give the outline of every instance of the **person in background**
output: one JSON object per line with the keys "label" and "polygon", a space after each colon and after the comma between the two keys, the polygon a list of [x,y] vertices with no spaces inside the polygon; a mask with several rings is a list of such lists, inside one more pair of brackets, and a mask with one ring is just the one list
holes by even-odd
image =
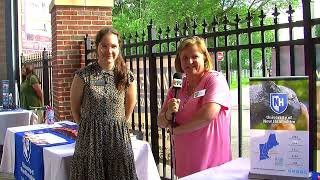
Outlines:
{"label": "person in background", "polygon": [[[222,73],[212,70],[213,66],[212,61],[205,44],[204,40],[200,37],[194,36],[182,40],[179,45],[175,61],[175,67],[176,71],[186,74],[183,79],[182,88],[178,91],[176,99],[174,96],[174,89],[171,87],[168,92],[166,99],[158,116],[158,126],[162,128],[169,128],[173,134],[174,146],[174,151],[176,166],[176,176],[183,177],[227,162],[231,160],[230,131],[230,113],[231,107],[229,87],[225,78]],[[176,127],[171,128],[173,117],[173,113],[175,113]]]}
{"label": "person in background", "polygon": [[100,30],[96,36],[96,44],[98,57],[98,61],[91,64],[76,72],[71,87],[71,107],[74,120],[79,124],[79,129],[75,147],[71,170],[71,180],[77,180],[84,179],[115,180],[121,179],[136,180],[137,178],[135,169],[134,158],[130,137],[126,121],[130,118],[136,103],[136,85],[134,79],[133,73],[127,69],[125,62],[120,53],[121,41],[119,33],[113,28],[106,27]]}
{"label": "person in background", "polygon": [[[41,109],[43,105],[43,94],[39,79],[35,73],[34,72],[34,68],[32,64],[24,64],[22,67],[21,71],[22,77],[22,82],[20,86],[20,107],[24,109],[31,110],[33,110],[39,108]],[[44,111],[42,110],[38,110],[34,112],[36,113],[37,117],[34,123],[42,123],[43,121],[43,115]]]}

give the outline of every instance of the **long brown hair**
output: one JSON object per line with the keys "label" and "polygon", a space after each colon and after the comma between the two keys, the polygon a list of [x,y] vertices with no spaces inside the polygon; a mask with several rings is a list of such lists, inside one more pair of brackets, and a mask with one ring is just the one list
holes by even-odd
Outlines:
{"label": "long brown hair", "polygon": [[110,33],[116,35],[118,39],[119,47],[119,54],[117,58],[115,60],[114,67],[114,71],[116,88],[120,91],[124,90],[128,82],[127,72],[127,68],[124,60],[121,54],[122,42],[120,35],[117,30],[111,27],[104,27],[97,33],[95,42],[97,50],[101,41],[105,35]]}

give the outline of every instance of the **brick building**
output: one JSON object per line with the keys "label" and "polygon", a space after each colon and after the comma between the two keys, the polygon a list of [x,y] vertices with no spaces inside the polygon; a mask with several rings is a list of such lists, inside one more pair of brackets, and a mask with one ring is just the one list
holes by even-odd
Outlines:
{"label": "brick building", "polygon": [[60,120],[67,119],[72,119],[70,103],[70,89],[74,73],[77,70],[84,64],[84,37],[87,33],[90,37],[94,38],[95,34],[103,27],[112,25],[112,14],[113,0],[92,0],[88,1],[78,0],[69,1],[65,0],[53,0],[50,7],[52,30],[52,44],[53,66],[53,87],[54,105],[56,118]]}
{"label": "brick building", "polygon": [[[94,38],[97,31],[103,27],[112,25],[112,14],[113,0],[52,0],[48,11],[51,15],[52,44],[53,80],[53,99],[56,117],[58,120],[68,119],[72,119],[70,104],[70,88],[74,72],[84,65],[84,38],[87,33],[89,37]],[[19,80],[12,74],[16,74],[14,69],[19,66],[19,50],[15,51],[14,50],[11,56],[5,53],[13,47],[20,47],[16,44],[22,43],[18,41],[19,37],[14,37],[17,43],[8,44],[9,39],[5,39],[7,31],[11,31],[5,21],[7,15],[13,14],[6,9],[7,5],[16,6],[12,9],[18,10],[18,6],[9,0],[0,1],[0,51],[2,52],[0,55],[0,80],[5,79]],[[18,20],[13,22],[9,20],[13,25],[13,30],[18,29]],[[16,15],[17,20],[20,15]]]}

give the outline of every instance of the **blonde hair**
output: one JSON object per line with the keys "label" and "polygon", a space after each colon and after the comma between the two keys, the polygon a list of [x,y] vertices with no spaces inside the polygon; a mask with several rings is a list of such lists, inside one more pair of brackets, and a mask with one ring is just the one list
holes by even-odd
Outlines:
{"label": "blonde hair", "polygon": [[177,54],[175,60],[175,68],[177,72],[179,72],[183,73],[183,71],[181,67],[181,61],[180,56],[182,51],[187,47],[189,47],[195,45],[200,49],[200,54],[201,52],[204,56],[204,62],[205,70],[208,71],[212,70],[214,68],[214,64],[213,63],[210,55],[205,44],[204,39],[197,36],[192,36],[194,37],[190,37],[182,39],[181,40],[177,50]]}

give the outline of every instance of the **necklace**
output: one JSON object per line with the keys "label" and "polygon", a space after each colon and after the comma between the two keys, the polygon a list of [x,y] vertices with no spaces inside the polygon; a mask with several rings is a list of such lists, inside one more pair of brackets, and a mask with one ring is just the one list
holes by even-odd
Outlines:
{"label": "necklace", "polygon": [[184,100],[181,105],[181,109],[184,109],[185,105],[187,104],[191,97],[193,97],[194,94],[197,86],[198,86],[198,82],[199,84],[201,80],[207,73],[205,72],[201,74],[200,79],[199,81],[196,81],[195,85],[192,87],[191,88],[190,82],[188,78],[186,78],[186,90],[187,88],[185,95],[183,99]]}
{"label": "necklace", "polygon": [[187,91],[187,96],[191,96],[194,92],[196,86],[192,87],[191,86],[189,81],[188,79],[186,83]]}
{"label": "necklace", "polygon": [[181,109],[184,109],[185,105],[186,105],[190,98],[191,97],[193,96],[194,91],[196,87],[197,86],[195,86],[191,88],[188,78],[186,81],[186,90],[187,88],[185,95],[183,99],[184,99],[184,100],[181,106]]}

